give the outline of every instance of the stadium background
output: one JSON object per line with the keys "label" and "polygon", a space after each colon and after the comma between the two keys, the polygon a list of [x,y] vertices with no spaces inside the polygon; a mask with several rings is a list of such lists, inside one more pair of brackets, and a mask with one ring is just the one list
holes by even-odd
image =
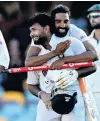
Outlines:
{"label": "stadium background", "polygon": [[[24,66],[24,62],[28,47],[31,41],[31,39],[29,36],[29,30],[27,24],[27,22],[32,15],[36,12],[45,12],[50,13],[50,12],[54,6],[58,4],[62,4],[66,5],[70,8],[71,12],[71,22],[77,26],[82,29],[89,35],[91,31],[91,29],[85,16],[85,13],[88,8],[94,4],[99,3],[99,1],[62,1],[64,2],[58,1],[28,1],[24,1],[16,2],[18,1],[12,2],[8,1],[4,2],[5,1],[0,1],[0,28],[2,32],[6,42],[9,51],[10,57],[11,59],[9,68],[15,67],[19,67]],[[0,121],[35,121],[36,115],[36,107],[38,102],[38,98],[37,98],[30,94],[31,93],[27,90],[27,86],[25,82],[27,77],[27,73],[19,73],[17,74],[4,74],[0,75]]]}

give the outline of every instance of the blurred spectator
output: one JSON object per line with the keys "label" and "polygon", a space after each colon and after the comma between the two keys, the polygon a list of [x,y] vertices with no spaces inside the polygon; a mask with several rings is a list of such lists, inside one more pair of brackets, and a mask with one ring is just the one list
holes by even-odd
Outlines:
{"label": "blurred spectator", "polygon": [[6,20],[7,22],[8,16],[8,15],[4,8],[0,6],[0,28],[2,31],[3,33],[7,27],[5,25]]}
{"label": "blurred spectator", "polygon": [[87,28],[87,24],[86,20],[82,17],[78,18],[73,18],[71,19],[71,23],[75,25],[83,30],[88,34],[89,33]]}
{"label": "blurred spectator", "polygon": [[[18,7],[18,2],[15,4],[16,3],[12,4],[11,2],[11,5],[12,6],[8,5],[13,8],[12,9],[8,7],[10,12],[9,18],[10,19],[8,20],[13,22],[12,26],[10,26],[9,35],[9,39],[8,46],[11,59],[10,66],[10,68],[15,67],[19,67],[24,66],[25,52],[26,49],[30,42],[29,32],[26,20],[24,19],[24,15],[22,13],[20,9],[20,7]],[[6,80],[3,84],[3,88],[4,86],[5,90],[12,90],[19,91],[23,92],[23,88],[22,85],[23,81],[26,77],[26,73],[17,73],[15,74],[8,74],[7,82]],[[12,12],[10,11],[11,9],[12,11]]]}
{"label": "blurred spectator", "polygon": [[71,23],[75,25],[83,30],[88,34],[89,33],[88,30],[87,25],[88,27],[86,19],[84,17],[84,11],[86,6],[85,5],[82,5],[85,4],[85,3],[84,1],[83,4],[82,3],[82,2],[73,2],[71,9],[71,13],[72,11],[71,16]]}
{"label": "blurred spectator", "polygon": [[[52,4],[52,1],[41,1],[43,2],[39,1],[36,1],[35,5],[37,12],[49,12],[51,8]],[[47,7],[44,7],[45,6]]]}
{"label": "blurred spectator", "polygon": [[88,36],[90,31],[88,30],[90,29],[86,20],[84,17],[84,15],[87,9],[94,4],[98,3],[99,5],[99,1],[73,1],[71,8],[71,12],[72,22],[74,24],[85,31],[87,34]]}
{"label": "blurred spectator", "polygon": [[[27,113],[28,117],[31,117],[32,121],[35,121],[37,113],[37,105],[39,101],[39,98],[31,94],[29,90],[28,89],[28,85],[27,87],[26,81],[24,81],[23,86],[25,91],[24,92],[25,99],[26,101]],[[34,113],[33,114],[33,112],[34,112]]]}

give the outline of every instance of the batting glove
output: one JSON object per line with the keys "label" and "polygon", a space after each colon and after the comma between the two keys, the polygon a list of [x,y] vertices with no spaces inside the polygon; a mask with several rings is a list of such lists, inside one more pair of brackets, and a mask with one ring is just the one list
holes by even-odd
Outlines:
{"label": "batting glove", "polygon": [[60,77],[59,75],[58,80],[55,81],[55,87],[58,88],[63,89],[71,85],[77,80],[78,76],[78,74],[76,70],[66,70],[68,71],[64,70],[66,71],[60,72]]}

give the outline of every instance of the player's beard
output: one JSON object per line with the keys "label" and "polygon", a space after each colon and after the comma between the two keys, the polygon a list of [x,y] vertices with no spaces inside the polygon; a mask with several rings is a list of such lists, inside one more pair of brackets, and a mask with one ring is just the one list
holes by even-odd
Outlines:
{"label": "player's beard", "polygon": [[91,25],[92,29],[100,29],[100,23],[98,23],[94,25]]}
{"label": "player's beard", "polygon": [[[69,29],[69,27],[63,27],[65,28],[57,27],[59,28],[54,27],[53,29],[53,33],[58,37],[65,37],[66,36]],[[64,32],[60,32],[59,29],[64,29],[66,31]]]}
{"label": "player's beard", "polygon": [[34,41],[34,44],[38,45],[42,45],[45,49],[46,48],[45,45],[45,44],[48,40],[49,39],[45,36],[41,37],[38,37],[40,38],[36,41]]}

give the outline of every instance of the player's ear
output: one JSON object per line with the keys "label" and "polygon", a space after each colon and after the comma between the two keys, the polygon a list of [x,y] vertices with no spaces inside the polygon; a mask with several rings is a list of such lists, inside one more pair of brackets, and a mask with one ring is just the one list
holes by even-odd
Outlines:
{"label": "player's ear", "polygon": [[46,33],[50,32],[50,26],[46,25],[44,29],[45,33],[48,34]]}

